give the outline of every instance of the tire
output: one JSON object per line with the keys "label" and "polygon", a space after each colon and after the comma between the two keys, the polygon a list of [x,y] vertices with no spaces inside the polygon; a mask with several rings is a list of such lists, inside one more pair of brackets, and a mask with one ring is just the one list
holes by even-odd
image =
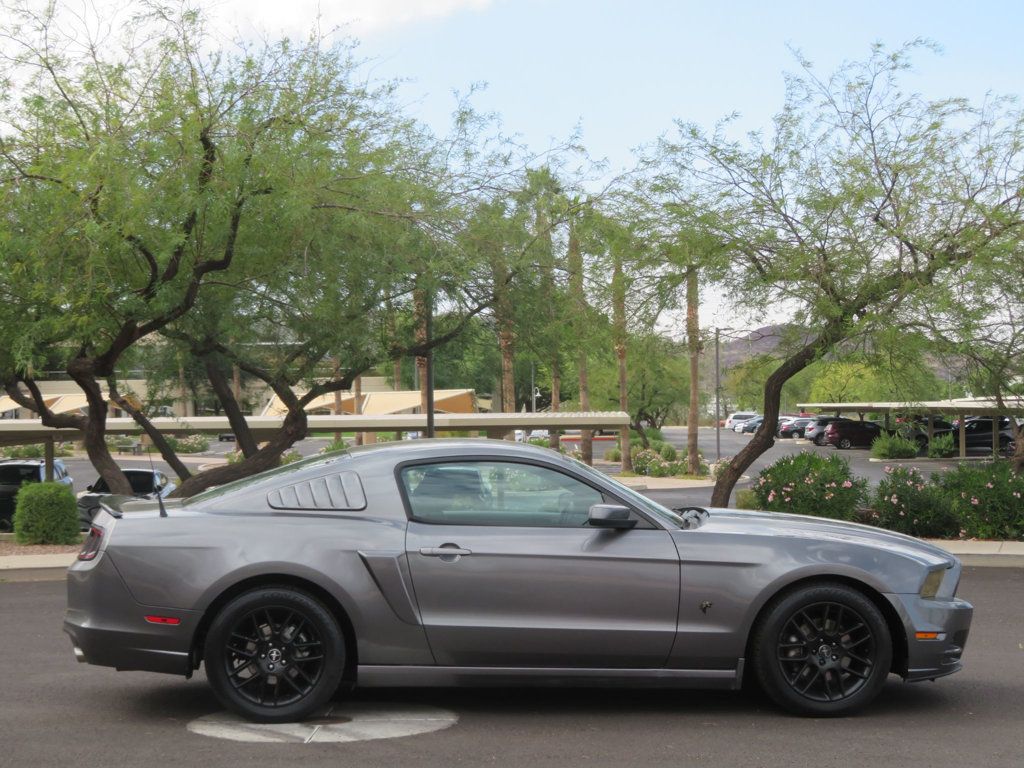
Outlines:
{"label": "tire", "polygon": [[838,583],[821,583],[801,587],[780,596],[768,605],[754,632],[752,655],[757,680],[767,695],[781,707],[796,714],[821,717],[848,715],[869,704],[880,692],[889,674],[893,656],[892,639],[884,617],[872,601],[854,588]]}
{"label": "tire", "polygon": [[1000,453],[1005,457],[1010,458],[1016,453],[1016,441],[1012,439],[1007,439],[1000,442]]}
{"label": "tire", "polygon": [[825,437],[823,433],[819,433],[814,436],[813,440],[815,445],[820,446],[825,446]]}
{"label": "tire", "polygon": [[841,449],[850,449],[852,446],[852,441],[848,438],[841,438],[838,442],[837,447]]}
{"label": "tire", "polygon": [[224,606],[211,623],[204,649],[206,673],[217,698],[226,708],[253,722],[277,723],[298,721],[321,712],[339,689],[345,667],[346,655],[345,640],[337,621],[321,603],[306,593],[288,587],[268,587],[243,593]]}

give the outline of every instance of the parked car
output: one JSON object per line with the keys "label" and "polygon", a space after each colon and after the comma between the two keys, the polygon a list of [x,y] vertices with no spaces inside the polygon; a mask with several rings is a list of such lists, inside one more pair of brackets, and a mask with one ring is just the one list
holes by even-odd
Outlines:
{"label": "parked car", "polygon": [[737,422],[744,421],[757,416],[757,412],[745,412],[741,411],[729,415],[725,422],[725,429],[733,429]]}
{"label": "parked car", "polygon": [[[150,469],[122,469],[130,484],[134,495],[140,498],[155,498],[158,493],[163,499],[176,489],[176,484],[168,479],[161,471]],[[84,491],[78,495],[77,506],[80,526],[83,531],[87,531],[100,507],[100,503],[111,494],[109,487],[104,479],[100,477]]]}
{"label": "parked car", "polygon": [[814,418],[805,428],[804,435],[805,438],[813,441],[817,445],[822,446],[826,443],[825,433],[827,426],[835,421],[849,420],[844,417],[832,416],[819,416]]}
{"label": "parked car", "polygon": [[[896,426],[895,433],[915,441],[922,450],[928,446],[928,426],[925,417],[917,417],[903,421]],[[940,432],[950,431],[954,428],[953,424],[937,416],[932,418],[932,434],[934,435]]]}
{"label": "parked car", "polygon": [[105,502],[75,563],[69,568],[65,628],[80,662],[189,676],[201,663],[221,705],[252,721],[287,722],[319,714],[344,687],[542,684],[667,685],[737,689],[748,671],[780,706],[815,716],[846,714],[871,702],[893,671],[907,680],[929,680],[958,671],[974,609],[955,596],[962,565],[947,551],[910,537],[836,520],[695,507],[668,509],[591,468],[547,449],[509,442],[449,439],[368,446],[310,458],[159,507],[155,502],[112,499]]}
{"label": "parked car", "polygon": [[830,423],[826,428],[824,441],[841,449],[848,449],[852,447],[870,447],[873,442],[883,431],[879,425],[869,421],[841,420]]}
{"label": "parked car", "polygon": [[791,437],[795,438],[804,436],[806,427],[814,420],[808,418],[799,418],[788,420],[780,425],[776,434],[781,438],[787,438]]}
{"label": "parked car", "polygon": [[[41,459],[9,459],[0,461],[0,531],[12,531],[16,497],[22,486],[28,483],[45,481],[45,461]],[[54,472],[53,480],[70,487],[74,484],[72,480],[62,459],[53,459]]]}
{"label": "parked car", "polygon": [[[975,417],[967,420],[964,427],[966,447],[969,450],[984,450],[991,453],[993,443],[993,419],[989,417]],[[1016,449],[1016,421],[1012,421],[1007,417],[1000,417],[998,438],[999,452],[1003,455],[1012,455]],[[954,445],[959,445],[959,428],[945,430],[936,430],[932,435],[952,434],[954,441]]]}
{"label": "parked car", "polygon": [[753,418],[742,422],[737,426],[736,431],[743,433],[753,433],[760,427],[764,420],[764,416],[757,416]]}

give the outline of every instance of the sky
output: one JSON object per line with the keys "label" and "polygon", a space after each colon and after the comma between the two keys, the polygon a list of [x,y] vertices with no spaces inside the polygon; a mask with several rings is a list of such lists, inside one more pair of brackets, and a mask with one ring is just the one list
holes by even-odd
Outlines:
{"label": "sky", "polygon": [[578,124],[590,156],[607,159],[612,171],[630,166],[633,148],[654,140],[680,119],[709,127],[727,114],[740,113],[738,126],[747,131],[765,126],[783,102],[784,72],[798,69],[791,48],[797,48],[825,74],[844,61],[864,58],[875,41],[894,47],[916,38],[926,38],[943,47],[940,54],[920,50],[907,86],[930,97],[965,96],[978,101],[988,93],[1018,94],[1024,91],[1024,2],[923,1],[799,2],[792,0],[712,2],[636,0],[331,0],[219,0],[207,6],[225,29],[251,30],[254,24],[269,32],[305,33],[319,13],[321,29],[339,26],[362,42],[359,48],[372,78],[404,80],[400,94],[412,114],[443,133],[454,105],[453,91],[466,92],[473,83],[487,83],[473,101],[480,110],[500,112],[505,131],[519,135],[538,151],[568,136]]}

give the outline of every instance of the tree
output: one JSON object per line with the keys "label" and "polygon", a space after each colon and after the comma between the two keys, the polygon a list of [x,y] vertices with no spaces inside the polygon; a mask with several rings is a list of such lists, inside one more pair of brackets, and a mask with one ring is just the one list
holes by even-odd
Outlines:
{"label": "tree", "polygon": [[764,382],[764,421],[750,442],[719,475],[711,503],[725,506],[737,479],[773,443],[782,389],[789,379],[845,341],[890,329],[899,322],[899,310],[925,291],[947,291],[953,271],[1018,239],[1022,218],[1020,163],[1024,144],[1024,121],[1004,102],[995,100],[980,110],[959,99],[930,102],[903,92],[898,84],[916,44],[892,52],[876,45],[867,61],[844,66],[825,81],[804,61],[802,74],[789,78],[785,106],[775,120],[772,135],[752,134],[745,143],[726,138],[727,122],[711,134],[681,123],[676,138],[663,144],[666,175],[687,180],[683,186],[714,214],[710,221],[731,255],[728,283],[747,307],[790,307],[795,329],[779,349],[781,361]]}
{"label": "tree", "polygon": [[[313,191],[319,156],[351,102],[366,97],[350,84],[351,61],[347,47],[324,48],[318,38],[294,47],[286,43],[228,53],[203,53],[202,19],[191,11],[175,16],[158,7],[126,21],[118,39],[98,39],[61,31],[54,22],[54,5],[40,15],[20,6],[8,17],[3,31],[5,52],[0,80],[22,83],[23,98],[5,100],[6,128],[0,141],[0,177],[4,208],[2,265],[11,321],[4,324],[2,372],[6,390],[18,403],[39,413],[44,425],[81,429],[89,458],[114,492],[130,493],[130,486],[106,448],[104,437],[108,404],[99,382],[116,375],[118,363],[132,346],[187,315],[210,284],[237,269],[238,247],[252,224],[272,222]],[[50,412],[32,375],[37,359],[58,349],[63,352],[63,367],[88,397],[87,416]]]}

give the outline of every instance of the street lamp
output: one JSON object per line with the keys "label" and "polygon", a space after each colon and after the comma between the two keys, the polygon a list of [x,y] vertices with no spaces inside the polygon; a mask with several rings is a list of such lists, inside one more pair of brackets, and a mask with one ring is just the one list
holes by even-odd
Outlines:
{"label": "street lamp", "polygon": [[721,331],[732,331],[732,328],[724,328],[714,327],[715,337],[715,421],[716,443],[716,463],[721,461],[722,457],[720,439],[721,424],[720,415],[720,395],[721,391],[720,372],[720,335]]}

